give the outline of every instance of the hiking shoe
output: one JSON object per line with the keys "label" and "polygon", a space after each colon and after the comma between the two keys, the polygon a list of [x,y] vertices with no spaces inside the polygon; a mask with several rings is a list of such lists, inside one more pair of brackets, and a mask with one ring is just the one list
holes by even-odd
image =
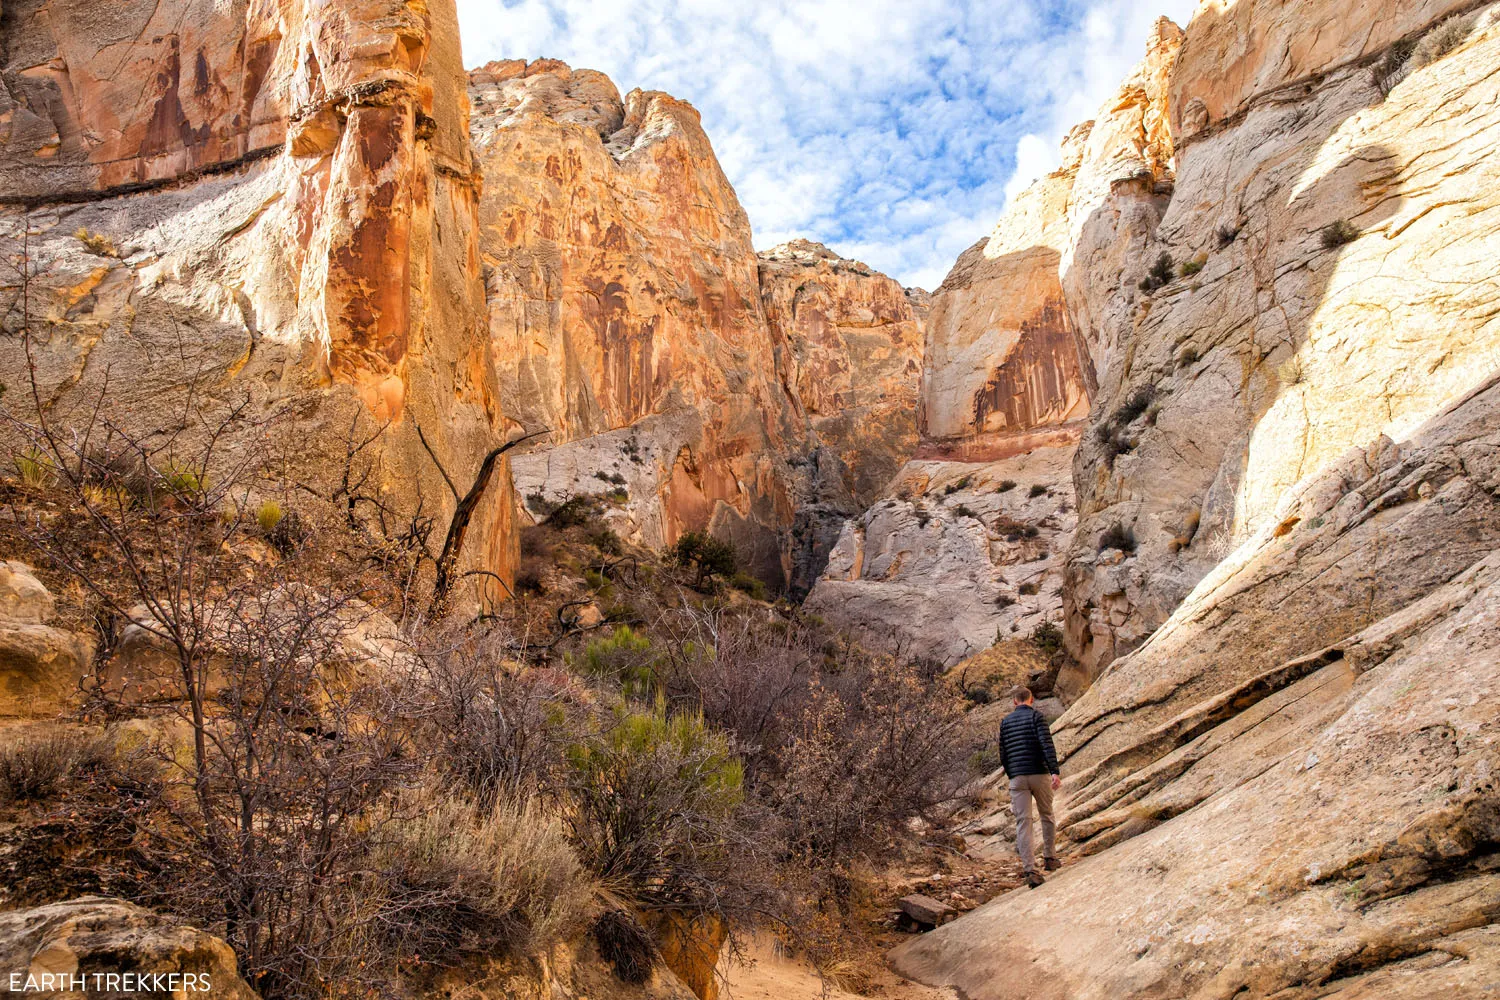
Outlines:
{"label": "hiking shoe", "polygon": [[1062,864],[1057,858],[1046,858],[1044,861],[1044,867],[1046,871],[1051,872],[1059,870],[1062,868]]}
{"label": "hiking shoe", "polygon": [[1033,889],[1040,887],[1045,883],[1045,879],[1039,872],[1033,871],[1025,872],[1025,880],[1029,887]]}

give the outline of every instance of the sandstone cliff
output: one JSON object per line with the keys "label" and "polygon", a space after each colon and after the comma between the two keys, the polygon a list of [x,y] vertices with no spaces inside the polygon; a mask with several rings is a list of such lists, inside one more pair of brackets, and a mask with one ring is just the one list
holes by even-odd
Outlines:
{"label": "sandstone cliff", "polygon": [[[1138,71],[1125,90],[1166,96],[1166,115],[1145,113],[1120,157],[1090,139],[1075,189],[1093,168],[1102,181],[1073,197],[1061,279],[1072,320],[1092,358],[1099,384],[1073,466],[1080,520],[1067,557],[1067,638],[1080,659],[1072,689],[1085,692],[1054,727],[1065,762],[1064,831],[1086,857],[1035,891],[1006,897],[896,952],[900,969],[979,997],[1414,997],[1480,994],[1500,967],[1496,937],[1494,679],[1499,660],[1495,551],[1500,541],[1500,400],[1497,396],[1495,166],[1500,38],[1493,6],[1451,3],[1392,5],[1390,11],[1291,1],[1201,5],[1165,72]],[[1171,158],[1133,153],[1152,150],[1155,133]]]}
{"label": "sandstone cliff", "polygon": [[[474,143],[484,180],[481,238],[490,331],[506,413],[523,428],[550,430],[547,443],[514,462],[519,492],[536,506],[581,493],[607,493],[617,498],[612,520],[626,536],[653,546],[671,544],[683,531],[707,528],[734,539],[755,573],[778,587],[815,575],[828,548],[825,509],[832,505],[841,519],[869,501],[915,446],[910,408],[920,367],[922,304],[889,278],[805,241],[756,256],[748,221],[691,106],[662,93],[634,90],[623,99],[606,76],[550,60],[495,62],[470,73]],[[798,542],[786,540],[796,520]]]}
{"label": "sandstone cliff", "polygon": [[[466,482],[504,434],[478,269],[478,184],[468,138],[467,108],[453,1],[350,0],[333,4],[98,3],[56,0],[5,7],[0,96],[0,233],[11,268],[2,285],[6,337],[0,356],[13,407],[27,398],[28,364],[19,331],[28,326],[41,407],[58,427],[83,422],[102,395],[105,416],[141,438],[198,431],[235,413],[224,451],[237,451],[269,438],[312,491],[329,499],[346,461],[346,441],[372,438],[370,489],[394,507],[444,516],[455,503],[417,431],[454,478]],[[512,500],[504,473],[481,507],[465,565],[507,577],[513,566]]]}
{"label": "sandstone cliff", "polygon": [[1019,196],[989,237],[965,251],[934,295],[927,325],[918,414],[920,439],[915,458],[893,481],[885,497],[846,523],[824,573],[807,601],[812,610],[880,645],[947,665],[1061,617],[1063,554],[1076,523],[1068,467],[1087,415],[1095,377],[1089,351],[1070,315],[1059,275],[1061,255],[1069,247],[1068,208],[1091,123],[1074,131],[1065,146],[1063,167]]}

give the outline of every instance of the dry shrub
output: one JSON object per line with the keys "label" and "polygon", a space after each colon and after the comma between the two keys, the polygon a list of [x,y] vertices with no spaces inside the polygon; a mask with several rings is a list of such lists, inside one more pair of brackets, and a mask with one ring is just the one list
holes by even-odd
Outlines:
{"label": "dry shrub", "polygon": [[1410,63],[1412,69],[1422,68],[1435,62],[1462,46],[1473,32],[1476,21],[1474,15],[1458,15],[1444,20],[1421,38],[1411,50]]}
{"label": "dry shrub", "polygon": [[600,915],[589,930],[602,958],[611,964],[618,978],[627,983],[641,985],[648,981],[656,963],[656,949],[650,936],[630,912],[623,910],[610,910]]}
{"label": "dry shrub", "polygon": [[757,793],[783,825],[784,851],[805,874],[808,890],[816,900],[847,906],[853,887],[851,864],[857,859],[880,860],[900,840],[909,820],[954,801],[971,749],[962,729],[962,706],[949,688],[918,668],[881,657],[844,665],[840,672],[819,678],[803,710],[786,722],[790,730]]}
{"label": "dry shrub", "polygon": [[80,772],[99,767],[110,758],[114,746],[113,741],[105,736],[59,726],[50,726],[22,734],[0,749],[0,802],[22,802],[46,799],[56,794],[68,778]]}
{"label": "dry shrub", "polygon": [[521,802],[504,796],[487,805],[428,785],[402,798],[375,854],[376,867],[384,874],[391,903],[382,920],[398,953],[419,955],[426,960],[442,960],[464,951],[517,954],[540,948],[578,929],[595,888],[570,847],[560,821],[544,813],[536,800]]}

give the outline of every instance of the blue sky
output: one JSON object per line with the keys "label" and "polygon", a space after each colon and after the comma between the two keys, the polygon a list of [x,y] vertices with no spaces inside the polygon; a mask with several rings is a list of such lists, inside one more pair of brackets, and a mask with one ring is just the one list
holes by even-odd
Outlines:
{"label": "blue sky", "polygon": [[635,87],[662,90],[693,103],[752,223],[757,249],[799,236],[818,240],[910,284],[934,289],[960,252],[990,230],[1011,193],[1054,166],[1058,142],[1072,124],[1090,118],[1142,55],[1150,26],[1160,14],[1185,24],[1198,0],[458,0],[466,64],[474,66],[492,59],[549,57],[607,73],[623,93]]}

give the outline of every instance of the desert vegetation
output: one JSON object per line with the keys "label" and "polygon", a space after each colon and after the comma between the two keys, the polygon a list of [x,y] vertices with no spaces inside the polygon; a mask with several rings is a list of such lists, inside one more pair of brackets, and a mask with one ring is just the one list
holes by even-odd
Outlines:
{"label": "desert vegetation", "polygon": [[625,979],[639,979],[656,959],[663,915],[740,934],[761,927],[820,963],[835,962],[851,945],[843,930],[869,861],[901,852],[915,820],[954,797],[971,753],[955,694],[927,669],[867,653],[786,605],[767,605],[726,541],[690,533],[664,554],[626,544],[607,522],[608,498],[585,496],[535,504],[543,524],[527,531],[513,599],[504,604],[465,598],[453,529],[438,516],[404,517],[364,492],[366,447],[379,430],[350,428],[348,462],[333,488],[285,477],[272,424],[257,428],[265,447],[226,446],[245,411],[170,441],[146,440],[100,410],[84,427],[8,412],[16,476],[4,484],[6,542],[63,594],[70,623],[94,636],[96,653],[71,721],[35,729],[0,752],[0,810],[9,824],[5,902],[18,906],[99,890],[189,919],[231,943],[245,979],[266,998],[314,997],[335,980],[358,992],[381,992],[416,972],[494,956],[531,954],[558,941],[590,941]]}

